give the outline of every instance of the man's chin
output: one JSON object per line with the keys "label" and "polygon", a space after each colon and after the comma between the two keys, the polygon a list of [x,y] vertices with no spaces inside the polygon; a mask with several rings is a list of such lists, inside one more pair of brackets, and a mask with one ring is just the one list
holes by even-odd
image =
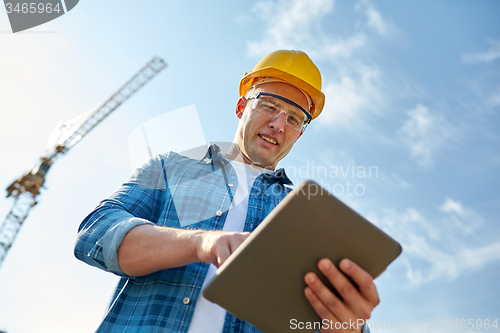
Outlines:
{"label": "man's chin", "polygon": [[250,164],[261,167],[262,168],[267,168],[272,167],[273,163],[267,159],[263,158],[261,157],[263,156],[256,156],[252,154],[248,154],[250,155],[248,156],[243,155],[244,161],[245,163]]}
{"label": "man's chin", "polygon": [[275,169],[275,165],[273,162],[273,161],[258,159],[252,161],[252,165],[259,166],[257,167],[274,170]]}

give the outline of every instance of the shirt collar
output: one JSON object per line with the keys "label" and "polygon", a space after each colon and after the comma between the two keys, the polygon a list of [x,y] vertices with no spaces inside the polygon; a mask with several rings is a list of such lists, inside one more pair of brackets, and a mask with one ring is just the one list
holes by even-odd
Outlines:
{"label": "shirt collar", "polygon": [[[218,144],[212,143],[209,147],[205,155],[199,161],[199,163],[205,163],[209,161],[215,165],[229,163],[227,159],[224,158],[222,152],[221,154],[221,149]],[[278,180],[281,184],[286,185],[293,185],[293,183],[286,174],[284,167],[279,169],[275,170],[271,173],[264,173],[262,176],[270,181]],[[230,147],[226,147],[225,151],[229,151],[229,149],[235,144],[231,143]]]}

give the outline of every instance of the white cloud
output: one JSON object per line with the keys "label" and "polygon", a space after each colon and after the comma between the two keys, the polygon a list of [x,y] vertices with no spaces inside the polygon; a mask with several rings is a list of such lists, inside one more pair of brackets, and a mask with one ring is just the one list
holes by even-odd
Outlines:
{"label": "white cloud", "polygon": [[449,214],[449,220],[455,230],[460,230],[464,234],[472,234],[483,224],[483,219],[476,213],[470,209],[464,208],[462,204],[459,202],[449,198],[446,198],[445,202],[439,207],[439,210]]}
{"label": "white cloud", "polygon": [[367,11],[368,21],[368,26],[376,30],[379,34],[383,35],[387,35],[388,34],[388,30],[384,21],[380,13],[374,9],[370,7]]}
{"label": "white cloud", "polygon": [[362,48],[366,46],[367,42],[366,35],[358,33],[346,39],[340,38],[338,40],[327,43],[322,50],[322,54],[318,54],[318,58],[321,57],[339,57],[348,58],[352,55],[355,50]]}
{"label": "white cloud", "polygon": [[483,218],[472,209],[464,206],[457,201],[447,198],[438,209],[445,214],[430,220],[412,207],[401,213],[391,209],[384,210],[380,219],[376,214],[370,214],[370,219],[402,244],[403,248],[403,255],[400,262],[406,267],[406,276],[410,285],[414,286],[429,282],[433,280],[442,279],[452,280],[460,276],[482,268],[492,261],[500,260],[500,242],[486,244],[482,241],[473,242],[478,231],[483,222]]}
{"label": "white cloud", "polygon": [[461,203],[460,203],[449,198],[447,198],[443,204],[439,207],[440,210],[447,213],[454,213],[460,216],[461,217],[463,217],[464,213]]}
{"label": "white cloud", "polygon": [[438,152],[447,145],[450,140],[457,134],[455,128],[446,120],[442,114],[434,113],[430,112],[426,106],[419,104],[416,107],[408,112],[409,119],[405,123],[399,131],[399,133],[403,138],[409,147],[411,153],[411,157],[424,167],[429,168],[433,165],[434,159]]}
{"label": "white cloud", "polygon": [[312,1],[296,0],[291,2],[277,1],[258,2],[252,10],[269,23],[263,39],[259,41],[247,41],[247,48],[250,56],[261,56],[277,49],[303,49],[312,57],[317,60],[336,58],[349,58],[357,50],[367,46],[367,40],[366,35],[360,32],[348,37],[339,36],[333,39],[325,32],[317,29],[319,20],[332,12],[334,5],[334,0],[316,0]]}
{"label": "white cloud", "polygon": [[257,3],[253,10],[256,13],[261,15],[268,22],[270,22],[265,34],[265,38],[259,42],[251,41],[247,41],[247,48],[251,56],[261,56],[277,49],[290,49],[297,48],[297,44],[303,47],[310,40],[311,28],[312,24],[332,10],[334,6],[334,0],[316,0],[312,1],[294,0],[290,2],[282,0],[277,2],[269,1]]}
{"label": "white cloud", "polygon": [[398,175],[394,173],[387,175],[383,174],[381,178],[388,185],[397,189],[403,190],[407,190],[412,188],[412,185],[407,181],[403,179]]}
{"label": "white cloud", "polygon": [[462,56],[462,62],[467,63],[474,63],[483,62],[488,63],[493,61],[500,57],[500,41],[492,40],[488,42],[491,44],[489,50],[485,51],[468,54]]}
{"label": "white cloud", "polygon": [[388,37],[393,33],[394,28],[388,21],[383,18],[382,14],[378,11],[376,9],[372,3],[366,0],[362,0],[356,5],[356,9],[364,12],[366,16],[367,21],[366,23],[368,27],[376,32],[380,35],[384,37]]}
{"label": "white cloud", "polygon": [[[388,106],[391,96],[397,95],[392,90],[390,95],[385,92],[388,86],[394,85],[378,67],[366,61],[377,50],[373,47],[379,36],[387,37],[396,31],[394,25],[385,20],[369,1],[361,1],[356,5],[357,13],[366,24],[357,27],[353,21],[354,33],[345,35],[333,33],[323,29],[320,23],[326,17],[330,20],[334,20],[337,13],[333,13],[334,5],[333,0],[317,0],[313,1],[297,0],[287,2],[280,0],[277,1],[258,2],[253,11],[262,18],[266,25],[265,33],[261,39],[247,41],[247,49],[250,56],[262,56],[277,49],[303,49],[317,64],[323,74],[323,84],[322,91],[327,95],[321,122],[317,123],[318,127],[333,126],[355,138],[361,133],[368,133],[379,140],[388,141],[377,131],[373,130],[374,116],[390,111]],[[405,95],[407,86],[400,83],[398,96]],[[370,30],[375,30],[377,35],[370,34]]]}
{"label": "white cloud", "polygon": [[488,99],[488,103],[491,107],[495,107],[500,106],[500,86],[497,86],[494,92],[490,95]]}
{"label": "white cloud", "polygon": [[327,103],[322,114],[322,122],[317,124],[321,126],[328,126],[335,125],[351,131],[355,130],[360,124],[359,120],[359,116],[361,112],[373,111],[373,106],[382,103],[383,98],[377,86],[382,74],[376,69],[364,66],[360,66],[357,73],[353,75],[343,75],[338,82],[330,82],[323,89],[325,94]]}

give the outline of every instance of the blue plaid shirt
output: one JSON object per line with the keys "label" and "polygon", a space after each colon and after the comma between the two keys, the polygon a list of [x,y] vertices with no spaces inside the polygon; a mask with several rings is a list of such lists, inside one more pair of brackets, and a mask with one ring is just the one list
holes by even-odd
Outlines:
{"label": "blue plaid shirt", "polygon": [[[138,225],[147,224],[187,229],[222,230],[238,182],[236,173],[229,163],[220,153],[218,146],[212,145],[202,160],[191,158],[171,152],[159,155],[137,168],[121,187],[98,205],[81,223],[75,248],[75,256],[86,263],[121,276],[105,317],[97,332],[187,332],[201,288],[210,265],[199,261],[185,266],[160,271],[141,277],[128,277],[118,266],[117,250],[127,232]],[[248,211],[243,231],[253,231],[261,222],[292,189],[284,186],[293,184],[281,168],[273,173],[262,173],[254,182],[249,195]],[[222,332],[259,332],[255,327],[227,313]]]}

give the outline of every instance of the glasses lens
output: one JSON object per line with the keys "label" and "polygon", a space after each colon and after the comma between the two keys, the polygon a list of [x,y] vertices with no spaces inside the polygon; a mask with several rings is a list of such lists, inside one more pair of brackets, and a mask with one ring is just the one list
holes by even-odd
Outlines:
{"label": "glasses lens", "polygon": [[275,118],[283,112],[286,114],[286,125],[292,129],[297,131],[301,131],[307,121],[307,117],[303,111],[296,107],[286,102],[274,97],[270,96],[261,96],[257,98],[253,104],[253,109],[254,109],[261,114],[269,118]]}

